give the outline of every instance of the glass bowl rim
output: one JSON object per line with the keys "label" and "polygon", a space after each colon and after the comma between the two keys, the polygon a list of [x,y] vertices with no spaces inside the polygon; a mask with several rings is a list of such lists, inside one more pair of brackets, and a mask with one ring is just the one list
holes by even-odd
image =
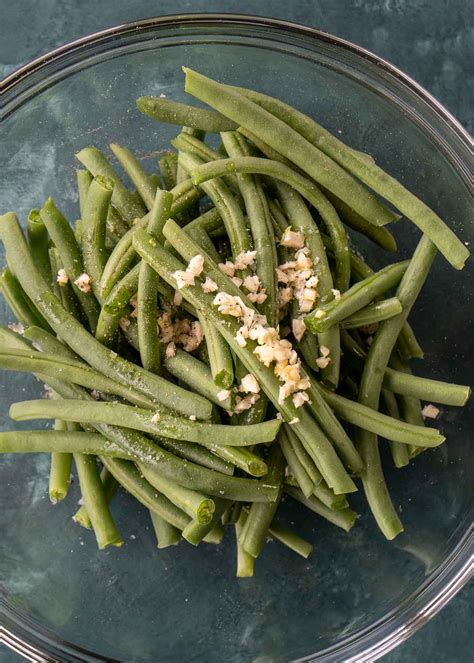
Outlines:
{"label": "glass bowl rim", "polygon": [[[269,17],[230,13],[186,13],[151,17],[124,23],[79,38],[50,51],[12,72],[0,82],[0,93],[12,92],[34,74],[54,63],[59,63],[70,54],[130,33],[138,33],[151,29],[182,25],[231,27],[240,25],[248,27],[276,29],[283,33],[303,36],[338,47],[374,64],[425,103],[455,138],[472,152],[473,141],[467,130],[439,101],[413,79],[392,64],[368,50],[333,34],[296,23]],[[378,659],[407,639],[437,613],[468,581],[474,570],[474,526],[470,526],[450,555],[418,588],[397,607],[367,627],[316,655],[309,655],[300,660],[309,661],[324,660],[329,661],[344,660],[349,663],[370,662]],[[102,660],[99,655],[67,642],[38,625],[32,623],[9,608],[0,596],[0,611],[6,617],[6,626],[0,627],[0,641],[32,661],[54,661],[54,654],[66,653],[73,656],[72,660]]]}

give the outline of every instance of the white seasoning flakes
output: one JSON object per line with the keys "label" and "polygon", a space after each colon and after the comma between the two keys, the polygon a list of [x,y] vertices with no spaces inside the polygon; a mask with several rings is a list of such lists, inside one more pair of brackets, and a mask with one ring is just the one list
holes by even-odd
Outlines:
{"label": "white seasoning flakes", "polygon": [[299,423],[300,419],[298,417],[294,417],[289,423],[289,425],[294,425],[298,423]]}
{"label": "white seasoning flakes", "polygon": [[209,293],[214,292],[218,290],[218,286],[216,282],[211,279],[210,277],[206,277],[205,281],[201,284],[202,289],[205,293]]}
{"label": "white seasoning flakes", "polygon": [[227,261],[224,263],[219,263],[218,266],[219,270],[224,274],[230,277],[234,277],[236,268],[235,265],[231,261]]}
{"label": "white seasoning flakes", "polygon": [[242,313],[243,303],[240,297],[236,297],[227,293],[223,292],[219,292],[215,297],[212,303],[218,307],[218,311],[225,315],[230,315],[234,317],[240,317]]}
{"label": "white seasoning flakes", "polygon": [[65,286],[68,283],[69,279],[65,269],[62,268],[58,270],[56,278],[57,283],[61,286]]}
{"label": "white seasoning flakes", "polygon": [[257,251],[245,251],[247,252],[242,252],[236,257],[235,262],[235,270],[242,270],[248,267],[254,268]]}
{"label": "white seasoning flakes", "polygon": [[320,354],[323,356],[321,357],[325,357],[329,356],[330,352],[330,350],[327,346],[321,345],[319,348]]}
{"label": "white seasoning flakes", "polygon": [[225,401],[226,400],[230,397],[231,393],[231,391],[226,389],[221,389],[217,394],[217,399],[221,402]]}
{"label": "white seasoning flakes", "polygon": [[190,415],[189,418],[189,420],[194,421],[198,420],[197,419],[196,415]]}
{"label": "white seasoning flakes", "polygon": [[439,416],[440,412],[440,410],[435,406],[431,404],[428,404],[423,407],[422,412],[422,416],[425,418],[435,419]]}
{"label": "white seasoning flakes", "polygon": [[306,391],[299,391],[294,394],[292,398],[294,406],[298,408],[303,406],[305,402],[309,401],[309,397]]}
{"label": "white seasoning flakes", "polygon": [[172,275],[176,281],[178,289],[185,288],[195,284],[195,278],[199,276],[203,272],[204,258],[201,254],[198,254],[192,258],[191,258],[185,271],[179,270],[175,271]]}
{"label": "white seasoning flakes", "polygon": [[332,288],[331,291],[334,296],[335,300],[340,300],[341,298],[341,294],[339,290],[337,289]]}
{"label": "white seasoning flakes", "polygon": [[305,243],[305,239],[303,233],[299,232],[292,231],[290,226],[285,229],[282,235],[280,242],[280,245],[284,247],[291,248],[299,249],[303,248]]}
{"label": "white seasoning flakes", "polygon": [[281,413],[279,412],[277,412],[276,415],[276,419],[282,421],[283,421],[283,417]]}
{"label": "white seasoning flakes", "polygon": [[49,400],[53,398],[53,391],[49,385],[45,384],[44,386],[44,390],[43,395],[44,399],[45,399]]}
{"label": "white seasoning flakes", "polygon": [[[16,322],[14,323],[10,323],[8,324],[8,328],[14,332],[20,335],[23,335],[25,330],[24,326],[20,323]],[[38,349],[40,348],[35,348]]]}
{"label": "white seasoning flakes", "polygon": [[239,391],[247,393],[260,393],[260,386],[255,376],[249,373],[242,378],[239,388]]}
{"label": "white seasoning flakes", "polygon": [[250,276],[250,275],[245,277],[243,281],[243,285],[249,293],[257,293],[257,292],[261,286],[260,278],[256,275]]}
{"label": "white seasoning flakes", "polygon": [[330,362],[330,358],[328,357],[321,357],[316,359],[316,363],[317,367],[321,369],[325,369],[329,364]]}
{"label": "white seasoning flakes", "polygon": [[160,414],[157,411],[151,418],[152,423],[156,424],[160,422],[161,418]]}
{"label": "white seasoning flakes", "polygon": [[176,345],[172,340],[166,347],[165,354],[165,358],[169,359],[170,358],[174,357],[176,354]]}
{"label": "white seasoning flakes", "polygon": [[299,318],[292,319],[292,329],[293,335],[298,342],[302,339],[306,331],[306,327],[303,319]]}
{"label": "white seasoning flakes", "polygon": [[87,293],[90,292],[91,288],[91,281],[90,276],[86,273],[82,273],[74,282],[74,283],[78,288],[81,292]]}
{"label": "white seasoning flakes", "polygon": [[173,300],[173,304],[176,306],[180,306],[181,305],[183,300],[183,296],[179,291],[175,291],[174,294]]}
{"label": "white seasoning flakes", "polygon": [[241,285],[242,285],[243,281],[242,279],[236,276],[234,276],[232,277],[231,278],[232,281],[239,289]]}
{"label": "white seasoning flakes", "polygon": [[315,318],[317,319],[321,319],[326,316],[326,311],[325,311],[322,309],[317,309],[314,315]]}
{"label": "white seasoning flakes", "polygon": [[238,414],[251,408],[260,397],[260,395],[255,393],[251,393],[243,398],[237,396],[236,400],[236,404],[234,409],[234,413]]}

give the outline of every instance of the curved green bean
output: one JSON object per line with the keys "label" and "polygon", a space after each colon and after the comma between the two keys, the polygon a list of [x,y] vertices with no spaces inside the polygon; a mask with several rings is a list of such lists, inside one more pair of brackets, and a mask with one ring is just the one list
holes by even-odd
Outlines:
{"label": "curved green bean", "polygon": [[327,506],[314,495],[307,499],[300,490],[291,486],[285,485],[284,490],[289,495],[315,513],[321,516],[333,524],[349,532],[355,523],[357,517],[356,513],[348,508],[339,510],[335,510]]}
{"label": "curved green bean", "polygon": [[149,96],[143,96],[136,99],[136,104],[139,111],[156,120],[168,123],[191,127],[200,130],[211,133],[218,133],[222,131],[234,130],[237,126],[235,122],[218,113],[186,104],[159,97]]}
{"label": "curved green bean", "polygon": [[400,302],[396,297],[392,297],[372,303],[349,316],[341,321],[342,328],[347,329],[351,329],[368,326],[389,319],[402,312],[402,307]]}
{"label": "curved green bean", "polygon": [[144,204],[149,211],[152,207],[156,192],[156,187],[151,180],[143,168],[140,162],[128,148],[119,146],[120,145],[111,142],[110,148],[127,174],[130,178]]}

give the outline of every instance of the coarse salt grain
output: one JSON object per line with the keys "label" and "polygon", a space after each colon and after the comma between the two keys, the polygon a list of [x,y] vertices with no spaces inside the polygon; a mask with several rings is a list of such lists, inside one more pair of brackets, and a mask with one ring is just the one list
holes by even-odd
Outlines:
{"label": "coarse salt grain", "polygon": [[230,390],[222,389],[224,390],[220,390],[217,394],[217,399],[221,402],[225,401],[226,400],[230,397],[231,392]]}
{"label": "coarse salt grain", "polygon": [[196,415],[190,415],[189,418],[189,420],[194,421],[196,421],[197,418]]}
{"label": "coarse salt grain", "polygon": [[298,423],[299,423],[300,419],[297,417],[293,418],[289,423],[289,425],[294,425]]}
{"label": "coarse salt grain", "polygon": [[151,418],[152,423],[158,424],[161,419],[161,417],[159,413],[155,413]]}
{"label": "coarse salt grain", "polygon": [[339,290],[337,289],[332,288],[331,291],[334,296],[335,300],[339,300],[341,298],[341,294]]}
{"label": "coarse salt grain", "polygon": [[171,358],[175,356],[176,354],[176,345],[174,342],[170,342],[166,347],[165,354],[165,358]]}

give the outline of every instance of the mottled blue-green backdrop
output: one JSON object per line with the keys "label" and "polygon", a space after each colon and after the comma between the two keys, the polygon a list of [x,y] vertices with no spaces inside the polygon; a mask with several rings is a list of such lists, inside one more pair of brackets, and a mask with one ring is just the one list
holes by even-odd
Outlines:
{"label": "mottled blue-green backdrop", "polygon": [[[330,32],[359,44],[393,63],[414,78],[444,104],[472,134],[474,124],[473,104],[474,88],[474,4],[469,0],[285,0],[136,0],[0,0],[0,78],[45,52],[81,36],[124,22],[162,14],[197,12],[231,12],[271,16],[301,23]],[[467,663],[473,660],[473,585],[456,596],[445,609],[407,642],[384,658],[384,663],[395,663],[411,661],[437,663]],[[0,648],[0,663],[13,663],[21,658]]]}

